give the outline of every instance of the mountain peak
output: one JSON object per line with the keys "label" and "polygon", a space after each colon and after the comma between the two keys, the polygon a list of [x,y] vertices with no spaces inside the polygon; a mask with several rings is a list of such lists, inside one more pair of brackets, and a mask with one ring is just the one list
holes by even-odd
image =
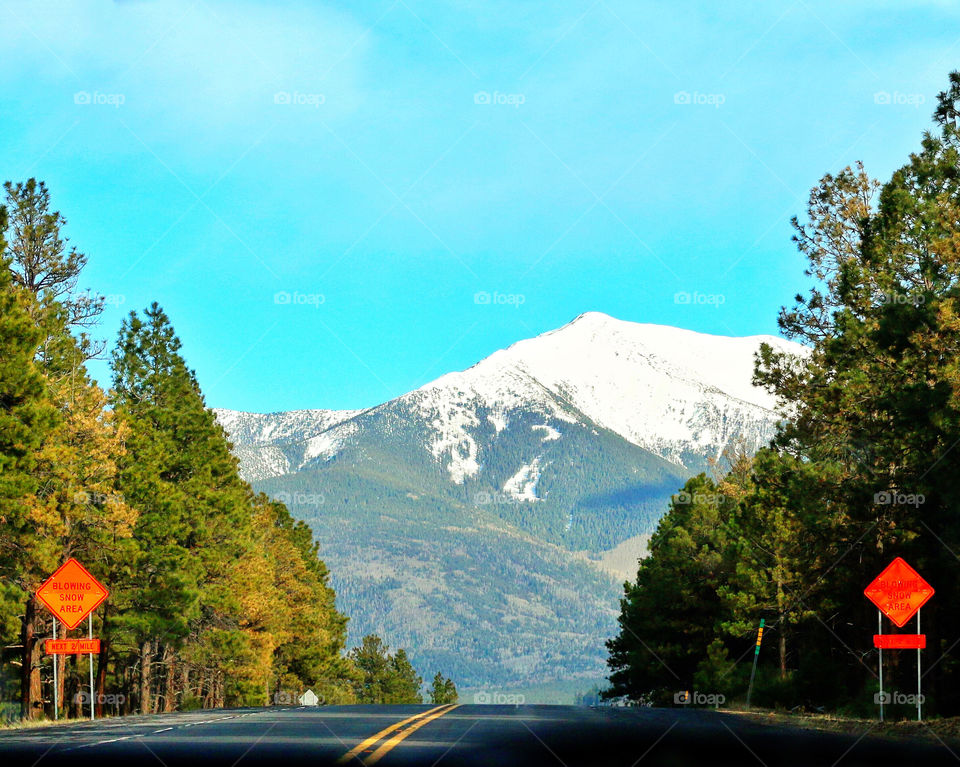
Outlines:
{"label": "mountain peak", "polygon": [[571,321],[568,325],[572,325],[576,323],[584,323],[601,324],[609,322],[618,322],[622,321],[605,313],[597,311],[587,311],[580,314]]}
{"label": "mountain peak", "polygon": [[775,395],[752,384],[755,356],[762,342],[800,356],[805,347],[774,336],[736,337],[713,335],[669,326],[622,321],[603,313],[590,311],[559,328],[515,343],[494,353],[464,371],[448,373],[406,396],[436,431],[430,450],[440,462],[449,459],[448,470],[458,483],[479,471],[481,451],[471,431],[483,420],[478,413],[507,413],[525,408],[562,421],[583,417],[674,463],[690,468],[718,456],[734,441],[744,438],[751,452],[770,439],[777,416]]}
{"label": "mountain peak", "polygon": [[319,455],[332,456],[348,442],[362,412],[384,411],[402,413],[401,419],[422,423],[429,435],[424,447],[458,484],[478,473],[482,463],[482,439],[474,432],[489,420],[499,434],[513,413],[538,413],[550,421],[598,425],[677,465],[691,468],[719,455],[733,441],[744,438],[752,451],[768,441],[777,420],[775,396],[752,384],[754,357],[762,342],[799,356],[807,352],[803,346],[772,336],[737,337],[713,335],[669,326],[625,321],[597,311],[587,311],[561,327],[498,350],[466,370],[448,373],[371,411],[303,411],[263,416],[217,413],[227,429],[242,445],[274,445],[292,440],[305,443],[303,452],[289,466],[272,453],[266,472],[289,471]]}

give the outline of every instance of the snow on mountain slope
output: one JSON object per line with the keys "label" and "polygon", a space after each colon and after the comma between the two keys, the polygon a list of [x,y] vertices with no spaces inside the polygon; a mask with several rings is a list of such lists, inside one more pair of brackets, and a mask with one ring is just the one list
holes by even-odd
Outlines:
{"label": "snow on mountain slope", "polygon": [[509,423],[511,413],[521,410],[538,413],[549,418],[574,424],[579,417],[565,407],[546,389],[523,369],[506,366],[485,366],[481,363],[465,371],[447,374],[424,386],[399,398],[398,402],[412,411],[428,425],[434,435],[428,449],[440,463],[446,461],[450,478],[459,485],[479,471],[479,447],[474,433],[480,422],[477,413],[482,408],[491,412],[488,419],[498,435]]}
{"label": "snow on mountain slope", "polygon": [[562,327],[516,344],[487,358],[486,362],[505,360],[528,371],[546,387],[559,391],[568,383],[577,408],[598,404],[602,399],[617,405],[637,395],[636,376],[648,369],[677,381],[685,381],[715,388],[735,398],[772,410],[775,404],[771,394],[751,384],[754,354],[764,341],[780,350],[803,353],[800,345],[769,335],[741,337],[716,336],[668,326],[621,321],[599,312],[588,312]]}
{"label": "snow on mountain slope", "polygon": [[763,342],[801,356],[805,347],[772,336],[730,337],[714,336],[671,327],[620,321],[599,312],[585,313],[563,327],[498,351],[465,371],[448,374],[403,397],[432,425],[437,435],[430,447],[438,461],[447,454],[451,478],[458,483],[478,471],[477,447],[470,427],[476,426],[476,409],[483,407],[503,414],[521,406],[561,420],[575,420],[564,403],[633,443],[681,465],[697,464],[718,454],[735,439],[745,439],[749,449],[756,450],[771,437],[775,420],[774,399],[769,393],[752,385],[753,356]]}
{"label": "snow on mountain slope", "polygon": [[539,457],[530,464],[522,466],[503,486],[503,491],[517,501],[523,501],[534,502],[539,500],[536,494],[536,486],[540,476]]}
{"label": "snow on mountain slope", "polygon": [[[336,453],[346,437],[332,434],[333,429],[363,412],[362,410],[302,410],[265,414],[252,413],[222,409],[214,409],[215,416],[234,444],[234,452],[240,463],[240,471],[244,479],[251,482],[296,471],[305,461],[318,457],[329,457]],[[302,456],[295,463],[280,446],[289,443],[304,443]],[[352,430],[344,429],[348,435]]]}
{"label": "snow on mountain slope", "polygon": [[290,439],[308,439],[358,415],[363,410],[324,410],[318,409],[289,411],[265,414],[253,413],[223,409],[214,409],[214,413],[220,423],[233,439],[244,444],[269,444]]}
{"label": "snow on mountain slope", "polygon": [[[797,355],[806,355],[806,348],[773,336],[724,337],[664,326],[623,321],[591,311],[560,328],[499,350],[465,371],[449,373],[383,405],[364,411],[303,410],[265,415],[218,410],[216,415],[235,443],[245,476],[252,480],[295,471],[312,461],[329,460],[358,433],[357,422],[371,423],[378,413],[421,425],[427,441],[421,447],[446,469],[449,479],[458,484],[478,475],[483,464],[484,440],[497,439],[519,413],[543,415],[540,439],[562,439],[563,423],[579,423],[584,417],[673,463],[697,470],[739,438],[753,451],[770,439],[777,419],[771,394],[752,385],[753,356],[763,342]],[[287,448],[291,443],[302,443],[298,453]]]}

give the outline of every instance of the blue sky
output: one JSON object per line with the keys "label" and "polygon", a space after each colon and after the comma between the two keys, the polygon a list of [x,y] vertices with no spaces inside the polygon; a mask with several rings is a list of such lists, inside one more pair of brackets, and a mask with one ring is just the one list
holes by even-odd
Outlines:
{"label": "blue sky", "polygon": [[[776,310],[801,288],[803,264],[790,242],[789,216],[802,212],[807,192],[822,174],[861,159],[882,180],[917,146],[948,72],[960,63],[960,8],[945,2],[643,2],[616,0],[570,2],[375,0],[356,2],[33,2],[6,0],[0,7],[0,174],[6,179],[44,178],[69,222],[69,237],[91,259],[83,283],[110,298],[100,334],[113,340],[123,314],[157,299],[169,312],[211,405],[258,411],[371,406],[469,364],[510,343],[559,326],[586,310],[726,335],[776,332]],[[107,381],[106,365],[95,364],[94,375]]]}

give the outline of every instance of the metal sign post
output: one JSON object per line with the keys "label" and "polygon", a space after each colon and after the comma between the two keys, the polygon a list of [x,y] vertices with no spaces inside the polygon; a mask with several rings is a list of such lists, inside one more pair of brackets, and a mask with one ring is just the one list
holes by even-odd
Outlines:
{"label": "metal sign post", "polygon": [[[53,657],[53,690],[54,712],[54,720],[58,721],[58,658],[55,654]],[[52,637],[55,642],[57,638],[57,620],[54,616],[53,621]]]}
{"label": "metal sign post", "polygon": [[750,704],[754,680],[757,664],[764,627],[765,619],[761,618],[756,642],[755,653],[748,689],[746,705],[749,710]]}
{"label": "metal sign post", "polygon": [[[879,647],[879,693],[880,721],[883,722],[884,718],[884,712],[883,703],[884,699],[883,680],[883,648]],[[878,635],[882,634],[882,611],[878,610]]]}
{"label": "metal sign post", "polygon": [[[95,711],[94,707],[95,697],[94,682],[93,659],[93,654],[92,652],[88,655],[89,661],[90,702],[90,718],[92,722],[95,718]],[[93,640],[92,617],[92,611],[88,616],[88,639]]]}
{"label": "metal sign post", "polygon": [[[917,717],[918,721],[922,721],[921,708],[922,704],[921,683],[921,658],[920,649],[918,646],[917,651]],[[917,635],[920,636],[920,611],[918,608],[917,613]]]}

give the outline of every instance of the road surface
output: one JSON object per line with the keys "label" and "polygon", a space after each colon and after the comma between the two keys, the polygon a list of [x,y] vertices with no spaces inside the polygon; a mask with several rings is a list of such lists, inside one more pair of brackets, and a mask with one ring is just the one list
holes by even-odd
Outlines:
{"label": "road surface", "polygon": [[960,759],[948,746],[926,742],[887,741],[866,734],[855,736],[822,733],[752,723],[735,715],[692,709],[624,709],[547,706],[460,705],[453,707],[411,706],[355,706],[235,709],[134,717],[0,732],[0,764],[4,767],[84,766],[167,767],[198,764],[208,767],[361,765],[451,767],[458,765],[508,765],[566,767],[713,765],[786,765],[851,767],[855,765],[957,765]]}

